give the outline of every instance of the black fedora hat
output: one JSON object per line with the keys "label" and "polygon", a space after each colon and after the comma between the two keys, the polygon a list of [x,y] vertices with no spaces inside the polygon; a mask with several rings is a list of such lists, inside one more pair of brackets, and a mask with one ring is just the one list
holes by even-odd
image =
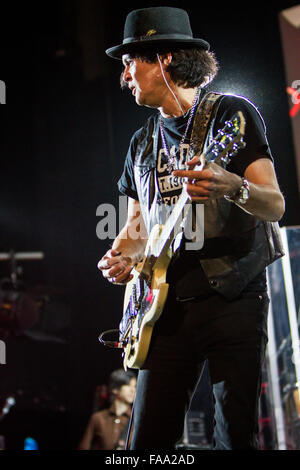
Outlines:
{"label": "black fedora hat", "polygon": [[153,45],[162,46],[167,45],[179,47],[195,47],[209,50],[209,43],[202,39],[194,38],[191,28],[188,14],[185,10],[171,7],[152,7],[132,11],[127,15],[124,28],[124,36],[122,44],[112,47],[106,50],[107,55],[114,58],[119,59],[125,54]]}

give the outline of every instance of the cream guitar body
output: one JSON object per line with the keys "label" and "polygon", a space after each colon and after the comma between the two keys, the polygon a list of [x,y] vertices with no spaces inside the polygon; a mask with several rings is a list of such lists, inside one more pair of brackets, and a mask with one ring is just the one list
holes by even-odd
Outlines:
{"label": "cream guitar body", "polygon": [[156,254],[158,240],[161,235],[163,227],[162,225],[155,225],[152,230],[147,244],[143,261],[138,264],[132,271],[133,279],[127,284],[125,293],[123,314],[127,319],[123,340],[124,354],[124,368],[140,368],[143,364],[147,356],[149,348],[154,325],[157,321],[162,313],[168,293],[169,286],[166,281],[167,271],[172,255],[167,243],[162,252],[158,258]]}

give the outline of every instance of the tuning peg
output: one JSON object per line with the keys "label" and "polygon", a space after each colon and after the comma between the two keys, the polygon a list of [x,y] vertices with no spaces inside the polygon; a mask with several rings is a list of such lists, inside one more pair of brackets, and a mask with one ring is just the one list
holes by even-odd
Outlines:
{"label": "tuning peg", "polygon": [[225,129],[227,127],[229,129],[233,127],[233,125],[231,121],[225,121],[225,127],[224,125]]}
{"label": "tuning peg", "polygon": [[216,147],[210,152],[212,153],[217,157],[219,155],[219,151],[217,147]]}

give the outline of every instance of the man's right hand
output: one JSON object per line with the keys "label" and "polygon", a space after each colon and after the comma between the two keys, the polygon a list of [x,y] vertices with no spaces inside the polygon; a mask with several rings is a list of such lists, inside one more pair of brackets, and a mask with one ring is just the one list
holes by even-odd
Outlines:
{"label": "man's right hand", "polygon": [[133,277],[131,273],[133,266],[130,258],[123,257],[120,253],[113,249],[109,249],[106,253],[101,259],[98,264],[98,268],[102,273],[103,277],[113,284],[123,285],[130,281]]}

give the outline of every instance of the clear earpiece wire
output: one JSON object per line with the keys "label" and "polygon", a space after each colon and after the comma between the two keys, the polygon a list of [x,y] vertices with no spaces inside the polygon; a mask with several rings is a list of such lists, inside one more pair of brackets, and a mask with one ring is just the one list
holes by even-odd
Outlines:
{"label": "clear earpiece wire", "polygon": [[170,86],[165,76],[162,63],[160,58],[159,54],[157,54],[157,58],[160,65],[162,75],[164,80],[166,84],[166,85],[172,94],[182,114],[183,116],[184,114],[184,112],[176,95]]}

